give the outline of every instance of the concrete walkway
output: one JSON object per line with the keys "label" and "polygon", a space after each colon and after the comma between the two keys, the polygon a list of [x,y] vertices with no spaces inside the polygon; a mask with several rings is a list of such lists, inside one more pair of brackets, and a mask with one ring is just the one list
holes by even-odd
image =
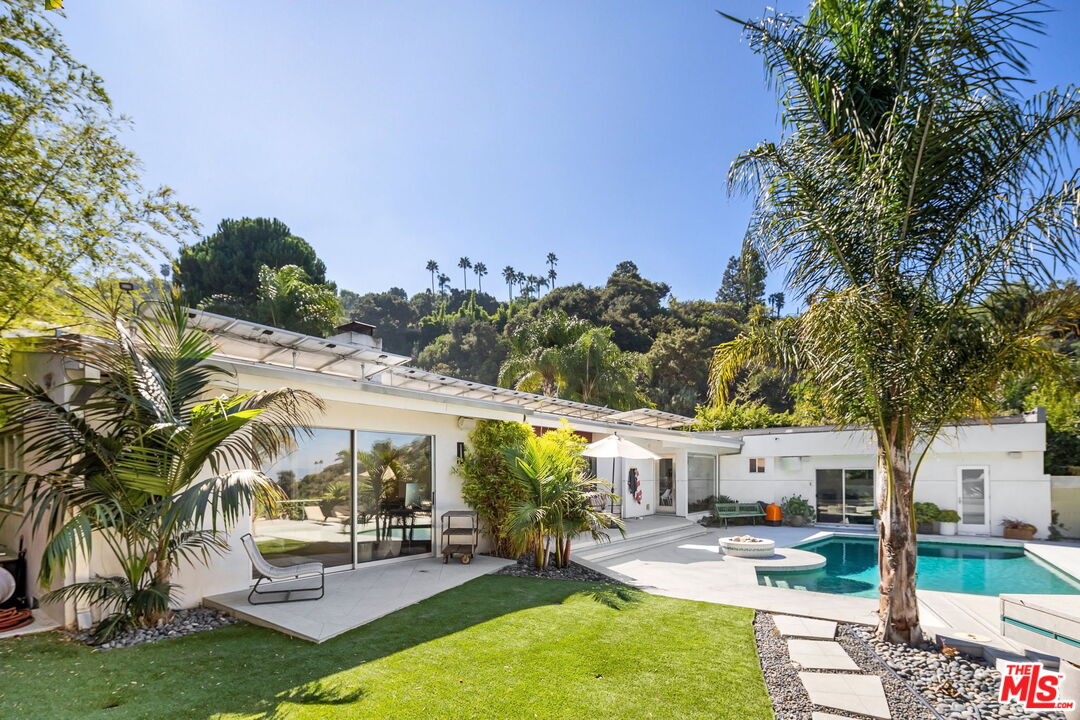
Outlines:
{"label": "concrete walkway", "polygon": [[444,565],[441,559],[428,557],[327,574],[325,596],[318,600],[258,605],[249,605],[247,590],[206,597],[203,604],[224,610],[251,623],[268,627],[299,638],[319,643],[481,576],[495,572],[514,562],[478,554],[469,565],[454,561]]}
{"label": "concrete walkway", "polygon": [[[876,676],[865,674],[835,639],[836,622],[794,616],[774,614],[772,618],[780,635],[787,639],[789,657],[813,704],[826,710],[837,710],[885,720],[890,720],[891,716],[881,679]],[[834,716],[815,710],[813,720],[827,720]]]}

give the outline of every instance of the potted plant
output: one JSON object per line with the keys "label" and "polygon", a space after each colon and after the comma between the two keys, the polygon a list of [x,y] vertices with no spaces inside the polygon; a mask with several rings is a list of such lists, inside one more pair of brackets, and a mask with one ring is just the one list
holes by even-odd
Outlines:
{"label": "potted plant", "polygon": [[938,517],[938,530],[941,535],[952,536],[956,535],[957,531],[957,524],[961,518],[955,510],[950,509],[940,510]]}
{"label": "potted plant", "polygon": [[787,524],[796,527],[800,527],[814,521],[815,513],[814,507],[804,498],[800,495],[782,498],[781,505],[782,517]]}
{"label": "potted plant", "polygon": [[1029,523],[1013,518],[1004,518],[1001,523],[1004,528],[1004,537],[1008,539],[1029,540],[1033,539],[1036,531],[1036,527]]}
{"label": "potted plant", "polygon": [[918,533],[928,534],[932,534],[937,532],[936,522],[940,514],[940,510],[936,504],[927,502],[928,503],[914,503],[914,507],[915,519]]}

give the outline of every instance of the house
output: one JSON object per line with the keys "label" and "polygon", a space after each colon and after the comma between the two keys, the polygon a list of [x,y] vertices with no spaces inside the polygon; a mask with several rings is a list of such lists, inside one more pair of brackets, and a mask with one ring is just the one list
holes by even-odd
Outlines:
{"label": "house", "polygon": [[[721,494],[742,501],[778,502],[787,495],[802,495],[818,508],[819,523],[871,523],[875,492],[875,451],[871,434],[861,429],[787,428],[726,433],[681,431],[692,419],[647,408],[621,411],[462,380],[410,367],[408,357],[384,352],[372,326],[353,321],[331,338],[318,338],[199,311],[191,311],[192,321],[213,335],[220,349],[213,360],[235,373],[227,392],[291,387],[311,391],[325,401],[326,411],[295,451],[262,470],[277,480],[290,498],[273,517],[260,511],[232,530],[233,550],[207,567],[182,567],[177,576],[184,604],[196,604],[206,595],[242,589],[251,582],[251,568],[237,538],[250,530],[270,561],[320,560],[332,570],[433,555],[439,551],[439,517],[446,510],[463,509],[461,478],[452,471],[474,425],[480,419],[523,421],[542,431],[568,423],[590,441],[616,433],[655,452],[660,460],[596,459],[593,469],[598,477],[612,483],[621,500],[610,508],[627,519],[662,513],[693,519],[707,515]],[[1042,472],[1046,422],[1040,412],[946,429],[928,451],[916,489],[916,498],[961,511],[963,534],[1000,534],[1000,518],[1013,515],[1045,529],[1050,519],[1050,478]],[[11,369],[49,386],[96,371],[30,346],[14,355]],[[42,541],[10,518],[0,528],[0,545],[28,547],[31,579],[36,575]],[[97,553],[69,570],[68,582],[110,573],[110,560]],[[93,620],[86,609],[72,605],[46,609],[57,623],[86,625]],[[0,439],[8,467],[19,461],[10,454],[11,439]],[[632,473],[641,495],[627,490]]]}

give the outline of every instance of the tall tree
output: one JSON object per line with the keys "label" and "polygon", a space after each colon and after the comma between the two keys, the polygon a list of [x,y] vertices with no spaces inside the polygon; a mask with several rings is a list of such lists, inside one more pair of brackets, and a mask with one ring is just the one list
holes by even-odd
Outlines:
{"label": "tall tree", "polygon": [[140,160],[120,139],[130,124],[115,114],[101,77],[72,57],[41,3],[34,0],[9,0],[0,6],[0,153],[0,334],[16,325],[41,319],[52,312],[57,288],[85,277],[152,272],[158,258],[165,256],[162,238],[180,239],[197,229],[191,209],[177,202],[167,186],[148,192],[142,185]]}
{"label": "tall tree", "polygon": [[312,283],[302,268],[290,264],[281,268],[260,267],[257,274],[258,282],[254,299],[247,299],[226,295],[214,295],[206,299],[200,306],[209,311],[306,334],[322,337],[329,336],[345,316],[340,298],[331,286]]}
{"label": "tall tree", "polygon": [[439,264],[434,260],[428,260],[426,264],[426,270],[431,274],[431,290],[432,294],[435,294],[435,283],[436,275],[439,271]]}
{"label": "tall tree", "polygon": [[747,314],[753,306],[763,303],[767,272],[759,250],[745,243],[739,255],[730,257],[721,282],[716,298],[718,302],[730,302],[740,306]]}
{"label": "tall tree", "polygon": [[446,291],[449,287],[451,280],[449,276],[444,273],[440,273],[437,279],[440,293],[445,295]]}
{"label": "tall tree", "polygon": [[294,235],[286,224],[276,218],[244,218],[237,220],[225,219],[220,222],[215,232],[198,243],[181,248],[175,279],[181,286],[185,301],[194,306],[213,295],[228,295],[242,302],[255,302],[260,284],[259,269],[264,266],[274,270],[290,265],[299,267],[311,284],[326,285],[326,268],[311,246],[303,239]]}
{"label": "tall tree", "polygon": [[1015,282],[1046,282],[1054,271],[1073,266],[1077,256],[1077,170],[1063,164],[1080,136],[1080,97],[1073,87],[1017,98],[1016,83],[1029,77],[1020,34],[1038,29],[1042,3],[992,0],[960,4],[947,0],[815,0],[805,20],[774,13],[759,21],[740,21],[780,92],[785,133],[779,143],[766,142],[736,158],[729,177],[735,186],[757,191],[750,241],[775,264],[787,266],[787,285],[808,306],[803,315],[758,323],[715,352],[712,386],[721,400],[739,369],[774,363],[793,367],[817,386],[818,399],[837,423],[866,423],[877,439],[879,494],[880,637],[895,642],[918,642],[921,634],[915,591],[916,556],[912,492],[922,460],[942,426],[973,416],[990,417],[1008,374],[1038,368],[1050,375],[1069,375],[1072,363],[1052,347],[1052,337],[1080,311],[1080,295],[1075,288],[1054,289],[1013,310],[1002,310],[995,300]]}
{"label": "tall tree", "polygon": [[558,263],[558,258],[554,252],[548,252],[546,258],[546,263],[549,267],[547,275],[551,283],[550,287],[555,288],[554,282],[557,276],[555,268]]}
{"label": "tall tree", "polygon": [[478,292],[482,292],[482,277],[489,273],[486,264],[482,262],[478,262],[473,265],[473,270],[477,277]]}
{"label": "tall tree", "polygon": [[769,304],[773,307],[775,316],[779,317],[782,310],[785,304],[785,294],[782,292],[777,292],[769,295],[768,300]]}
{"label": "tall tree", "polygon": [[502,277],[507,284],[508,294],[508,298],[511,303],[513,300],[513,288],[517,279],[517,272],[513,267],[508,265],[503,268],[502,273]]}
{"label": "tall tree", "polygon": [[467,272],[472,266],[470,259],[466,256],[459,259],[457,266],[463,270],[463,289],[467,290]]}
{"label": "tall tree", "polygon": [[639,382],[648,377],[649,369],[643,357],[635,353],[624,353],[613,343],[611,328],[597,328],[559,312],[549,312],[518,327],[509,338],[509,354],[500,371],[500,385],[562,398],[625,409],[646,404],[638,388]]}

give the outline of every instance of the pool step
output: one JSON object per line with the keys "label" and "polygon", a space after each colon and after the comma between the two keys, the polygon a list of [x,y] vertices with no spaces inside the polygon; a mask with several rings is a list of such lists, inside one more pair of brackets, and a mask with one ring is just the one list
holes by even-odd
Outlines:
{"label": "pool step", "polygon": [[676,522],[657,527],[638,527],[633,520],[626,520],[627,535],[625,539],[617,536],[610,542],[599,544],[582,541],[575,545],[575,556],[593,562],[628,554],[644,551],[655,547],[688,540],[709,534],[709,530],[695,522],[690,521]]}

